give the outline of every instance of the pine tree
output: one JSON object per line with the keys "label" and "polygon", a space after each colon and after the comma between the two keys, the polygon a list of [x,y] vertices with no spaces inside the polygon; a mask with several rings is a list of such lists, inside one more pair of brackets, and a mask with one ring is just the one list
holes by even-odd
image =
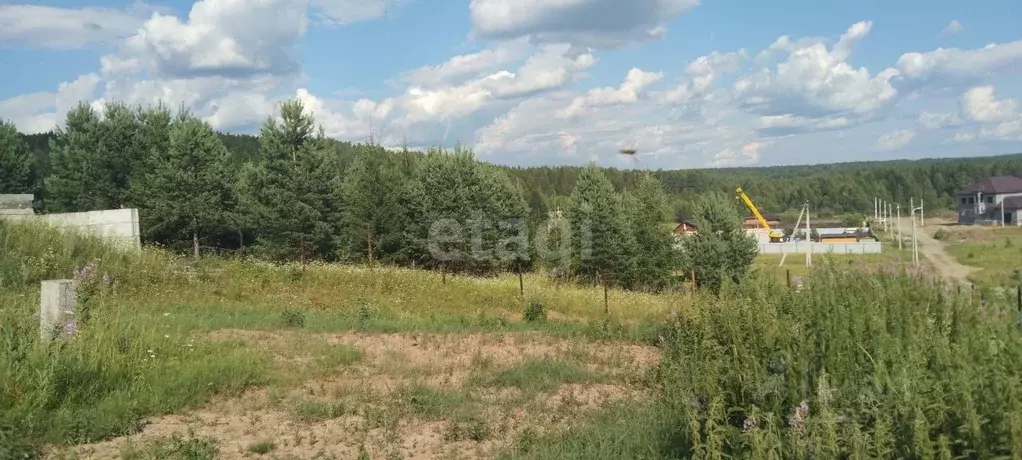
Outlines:
{"label": "pine tree", "polygon": [[512,180],[506,172],[492,165],[480,165],[484,168],[485,180],[484,188],[488,202],[484,204],[486,222],[491,225],[492,233],[487,233],[484,244],[493,248],[495,268],[521,270],[527,269],[531,264],[532,257],[528,242],[530,209],[520,184]]}
{"label": "pine tree", "polygon": [[416,251],[425,265],[448,271],[476,271],[489,263],[482,264],[483,255],[480,247],[473,251],[471,234],[473,222],[482,217],[479,200],[486,195],[480,168],[471,152],[458,146],[450,153],[440,149],[430,149],[418,168],[410,193],[417,218],[409,222],[411,234],[417,247]]}
{"label": "pine tree", "polygon": [[32,158],[27,145],[21,137],[15,125],[11,122],[0,120],[0,194],[7,193],[13,194],[28,193],[32,191]]}
{"label": "pine tree", "polygon": [[390,260],[399,253],[403,240],[403,225],[405,214],[402,204],[402,197],[405,180],[391,154],[369,145],[362,148],[345,174],[342,185],[343,205],[340,246],[346,260]]}
{"label": "pine tree", "polygon": [[59,129],[51,146],[51,176],[46,180],[47,208],[51,211],[63,211],[67,212],[122,208],[133,204],[130,194],[130,185],[133,174],[140,169],[144,160],[140,147],[142,131],[137,112],[120,102],[107,103],[101,118],[88,104],[81,103],[68,113],[64,129]]}
{"label": "pine tree", "polygon": [[635,241],[622,208],[621,197],[615,192],[612,184],[595,165],[591,164],[581,172],[571,194],[567,215],[571,227],[572,273],[587,281],[600,283],[604,285],[627,284],[632,274],[635,261]]}
{"label": "pine tree", "polygon": [[150,171],[145,177],[148,198],[146,212],[154,216],[154,228],[173,229],[170,233],[190,239],[194,256],[199,257],[201,239],[229,223],[229,212],[233,206],[233,198],[230,186],[232,178],[230,154],[222,144],[209,124],[183,111],[170,126],[169,147],[165,152],[155,154],[151,160]]}
{"label": "pine tree", "polygon": [[695,217],[696,233],[683,241],[683,249],[690,268],[696,270],[696,281],[698,285],[707,287],[718,293],[726,279],[738,284],[754,262],[757,252],[757,244],[755,239],[747,234],[742,226],[742,220],[734,202],[721,193],[712,193],[701,198],[697,204]]}
{"label": "pine tree", "polygon": [[[155,190],[147,183],[161,157],[167,156],[170,145],[172,114],[164,105],[159,105],[145,109],[139,108],[136,115],[139,120],[138,151],[139,159],[135,162],[128,192],[128,196],[132,204],[144,210],[140,215],[140,227],[144,239],[151,242],[170,243],[180,238],[179,227],[163,225],[166,221],[163,216],[147,210],[151,207],[150,201],[163,199],[162,190]],[[179,112],[182,116],[185,112],[183,106]]]}
{"label": "pine tree", "polygon": [[659,179],[647,173],[640,181],[635,191],[633,203],[630,207],[632,224],[636,242],[638,261],[635,272],[635,281],[638,286],[651,289],[661,289],[665,287],[673,271],[677,268],[678,254],[674,247],[674,239],[668,226],[670,222],[670,211],[667,200]]}
{"label": "pine tree", "polygon": [[280,110],[281,120],[268,119],[261,129],[260,154],[251,167],[244,168],[244,176],[239,179],[244,191],[241,202],[247,215],[244,220],[252,224],[257,235],[257,241],[267,254],[278,259],[295,257],[304,264],[311,257],[333,257],[335,253],[334,235],[338,233],[341,205],[340,182],[336,157],[326,144],[322,129],[316,129],[314,117],[305,113],[303,104],[298,99],[282,103]]}
{"label": "pine tree", "polygon": [[100,182],[102,167],[97,161],[101,121],[99,115],[88,104],[80,104],[67,113],[64,129],[56,129],[55,137],[51,142],[51,159],[50,176],[45,179],[46,209],[50,212],[72,212],[107,208],[101,197],[97,197],[91,190],[92,184]]}

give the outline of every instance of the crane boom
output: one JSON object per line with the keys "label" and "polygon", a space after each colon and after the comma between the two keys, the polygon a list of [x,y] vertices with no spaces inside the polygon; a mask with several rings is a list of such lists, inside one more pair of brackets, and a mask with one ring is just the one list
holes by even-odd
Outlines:
{"label": "crane boom", "polygon": [[784,236],[771,228],[766,220],[745,192],[739,187],[736,192],[760,223],[762,227],[768,231],[769,236],[772,241],[778,241]]}

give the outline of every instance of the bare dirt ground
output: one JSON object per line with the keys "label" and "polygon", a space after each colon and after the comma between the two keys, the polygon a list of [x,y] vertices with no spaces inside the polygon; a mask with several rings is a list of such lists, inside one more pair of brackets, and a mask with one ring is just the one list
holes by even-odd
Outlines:
{"label": "bare dirt ground", "polygon": [[[209,339],[238,341],[269,351],[284,368],[296,370],[315,362],[309,351],[322,353],[322,344],[360,350],[362,359],[330,369],[318,369],[313,379],[298,377],[288,384],[252,390],[238,398],[217,401],[192,411],[152,419],[141,433],[54,453],[51,458],[118,459],[126,444],[139,445],[177,433],[216,438],[221,459],[250,458],[355,459],[362,449],[373,459],[489,458],[498,449],[511,445],[525,433],[539,434],[568,427],[592,410],[617,402],[643,399],[649,394],[641,382],[644,372],[660,360],[656,348],[633,344],[559,339],[537,334],[515,335],[463,334],[454,335],[268,332],[239,330],[219,330],[210,335]],[[253,452],[252,445],[271,441],[275,446],[267,455]],[[528,363],[551,363],[549,368],[526,368]]]}
{"label": "bare dirt ground", "polygon": [[[939,226],[949,224],[944,221],[927,220],[927,227],[916,227],[916,236],[918,243],[918,250],[921,258],[926,258],[940,277],[947,282],[970,285],[968,277],[977,268],[964,265],[960,263],[951,255],[947,252],[944,243],[933,238],[933,234]],[[912,222],[910,218],[902,218],[901,225],[906,236],[911,237]]]}

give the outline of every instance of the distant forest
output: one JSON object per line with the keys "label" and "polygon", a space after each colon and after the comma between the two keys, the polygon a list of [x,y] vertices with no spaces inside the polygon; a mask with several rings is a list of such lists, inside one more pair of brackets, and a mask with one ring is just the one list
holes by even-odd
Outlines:
{"label": "distant forest", "polygon": [[[911,197],[924,199],[928,209],[953,209],[955,191],[977,180],[994,175],[1022,175],[1022,153],[987,157],[855,162],[811,165],[710,169],[666,170],[653,171],[663,185],[676,220],[688,219],[693,213],[692,204],[697,197],[711,191],[731,194],[737,186],[744,188],[762,211],[791,218],[807,200],[816,214],[829,217],[846,216],[851,223],[862,215],[871,213],[875,196],[906,205]],[[574,166],[513,167],[501,166],[523,185],[534,221],[543,220],[549,211],[563,207],[583,168]],[[238,167],[259,155],[260,141],[257,135],[217,133]],[[52,133],[22,135],[34,155],[33,184],[49,174],[50,143],[56,136]],[[618,190],[633,189],[646,171],[600,168]],[[366,145],[328,140],[342,167],[350,163]],[[422,152],[391,152],[391,154],[407,156],[409,161],[424,156]],[[376,149],[382,154],[386,151],[377,145]]]}

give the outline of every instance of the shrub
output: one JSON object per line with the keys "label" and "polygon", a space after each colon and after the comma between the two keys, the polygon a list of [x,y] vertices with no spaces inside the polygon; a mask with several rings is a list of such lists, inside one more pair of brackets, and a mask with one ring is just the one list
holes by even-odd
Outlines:
{"label": "shrub", "polygon": [[266,440],[258,442],[248,445],[248,451],[253,453],[262,455],[270,452],[276,449],[276,444],[271,440]]}
{"label": "shrub", "polygon": [[289,308],[281,311],[281,323],[284,327],[295,328],[304,328],[306,319],[305,313],[299,310]]}
{"label": "shrub", "polygon": [[939,240],[943,240],[947,238],[947,233],[943,228],[939,228],[933,235],[934,239]]}
{"label": "shrub", "polygon": [[540,301],[532,300],[526,306],[523,315],[524,322],[546,322],[547,316],[544,305]]}

